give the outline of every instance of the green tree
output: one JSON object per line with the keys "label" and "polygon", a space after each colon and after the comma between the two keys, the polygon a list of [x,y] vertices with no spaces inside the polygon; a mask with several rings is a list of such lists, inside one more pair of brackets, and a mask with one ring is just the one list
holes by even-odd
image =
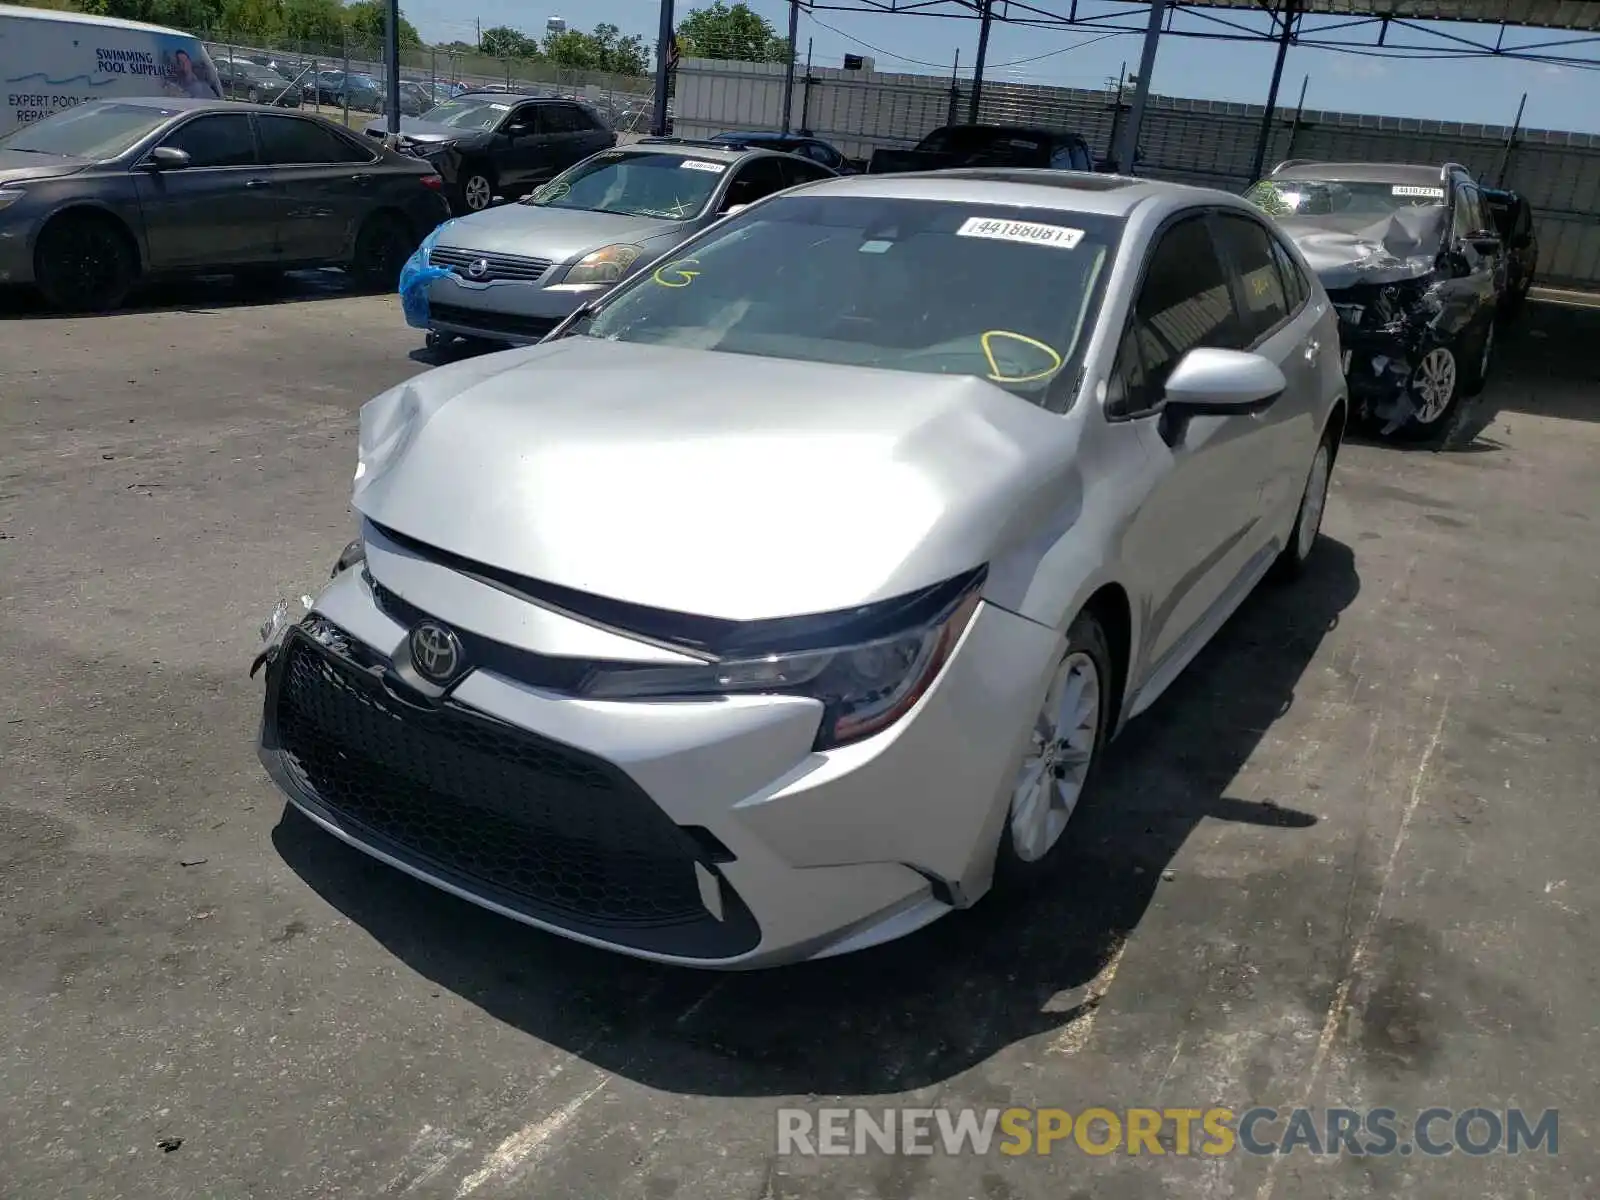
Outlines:
{"label": "green tree", "polygon": [[789,55],[787,40],[779,36],[770,23],[743,3],[728,5],[722,0],[714,0],[710,7],[691,10],[678,27],[679,52],[683,55],[729,60],[786,62]]}
{"label": "green tree", "polygon": [[[384,0],[356,0],[343,8],[344,22],[352,38],[369,43],[383,44],[387,31],[388,4]],[[402,11],[399,17],[399,44],[402,49],[415,49],[422,45],[421,39],[416,29],[404,16]]]}
{"label": "green tree", "polygon": [[617,74],[646,75],[649,69],[649,58],[643,38],[638,35],[623,36],[617,26],[607,23],[598,24],[590,36],[598,51],[600,69]]}
{"label": "green tree", "polygon": [[[344,13],[338,0],[282,0],[283,36],[297,43],[308,43],[326,47],[340,45],[344,31]],[[245,34],[250,31],[234,31]]]}
{"label": "green tree", "polygon": [[499,58],[533,59],[540,57],[537,40],[511,28],[502,26],[484,30],[481,36],[481,53]]}

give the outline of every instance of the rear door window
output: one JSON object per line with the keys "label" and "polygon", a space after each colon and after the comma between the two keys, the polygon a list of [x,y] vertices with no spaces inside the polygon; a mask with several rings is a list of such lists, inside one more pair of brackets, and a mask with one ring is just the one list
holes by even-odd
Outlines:
{"label": "rear door window", "polygon": [[257,119],[264,162],[275,165],[371,162],[373,156],[361,147],[350,144],[333,132],[311,121],[294,117],[261,115]]}

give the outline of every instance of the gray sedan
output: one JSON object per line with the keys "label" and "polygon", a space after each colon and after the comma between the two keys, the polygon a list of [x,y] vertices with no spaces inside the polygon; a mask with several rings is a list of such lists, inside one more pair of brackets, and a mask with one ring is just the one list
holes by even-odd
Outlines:
{"label": "gray sedan", "polygon": [[772,196],[711,227],[580,312],[541,345],[461,361],[409,379],[362,408],[353,498],[362,533],[299,625],[268,621],[262,760],[291,801],[324,829],[398,868],[517,920],[649,959],[728,969],[839,955],[901,936],[997,889],[1027,889],[1062,866],[1108,739],[1161,695],[1264,576],[1295,577],[1313,553],[1347,410],[1334,311],[1299,252],[1244,200],[1216,191],[1050,170],[834,178]]}
{"label": "gray sedan", "polygon": [[784,188],[834,175],[827,168],[793,155],[675,139],[648,139],[628,147],[607,150],[583,160],[520,201],[453,220],[428,247],[428,264],[450,271],[427,286],[429,343],[433,346],[460,336],[509,345],[536,342],[579,306],[598,297],[623,278],[733,210]]}
{"label": "gray sedan", "polygon": [[366,286],[392,288],[407,257],[449,212],[441,178],[428,165],[310,115],[223,101],[123,98],[86,103],[0,138],[0,284],[36,284],[54,306],[74,311],[117,308],[139,280],[160,276],[219,273],[272,273],[307,266],[345,266]]}

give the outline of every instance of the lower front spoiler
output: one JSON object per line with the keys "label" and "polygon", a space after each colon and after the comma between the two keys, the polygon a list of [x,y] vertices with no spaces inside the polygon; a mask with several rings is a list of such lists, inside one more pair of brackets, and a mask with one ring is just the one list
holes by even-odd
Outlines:
{"label": "lower front spoiler", "polygon": [[[904,867],[884,863],[778,870],[793,878],[771,878],[772,863],[763,864],[756,877],[768,888],[760,898],[769,904],[775,894],[788,894],[781,911],[770,914],[783,936],[764,935],[756,916],[713,857],[708,868],[696,863],[705,910],[700,919],[675,918],[667,924],[594,922],[497,885],[495,874],[468,873],[415,846],[397,840],[384,830],[345,810],[337,785],[331,802],[318,791],[316,755],[303,762],[289,746],[296,738],[279,733],[280,703],[289,661],[287,647],[311,642],[296,628],[266,655],[267,693],[258,742],[258,755],[267,772],[297,811],[345,843],[415,878],[500,915],[585,944],[667,964],[729,970],[752,969],[843,954],[902,937],[947,913],[952,907],[935,898],[928,880]],[[369,785],[385,777],[384,760],[340,757],[345,766],[362,771]],[[456,819],[442,793],[429,819],[446,823]],[[838,904],[794,906],[799,896],[830,895]],[[640,794],[650,809],[638,813],[639,828],[656,828],[648,816],[666,818]],[[807,922],[803,913],[821,909],[835,914]],[[489,718],[507,737],[521,734]],[[670,840],[676,828],[668,824],[659,831]],[[404,793],[389,792],[385,807]]]}
{"label": "lower front spoiler", "polygon": [[344,843],[420,881],[474,905],[527,926],[593,947],[663,964],[709,970],[750,971],[840,956],[894,941],[926,926],[954,910],[925,892],[913,895],[840,931],[798,945],[725,958],[698,958],[654,952],[581,932],[537,917],[471,883],[422,867],[402,850],[355,833],[293,780],[277,752],[262,748],[257,753],[268,773],[296,811]]}

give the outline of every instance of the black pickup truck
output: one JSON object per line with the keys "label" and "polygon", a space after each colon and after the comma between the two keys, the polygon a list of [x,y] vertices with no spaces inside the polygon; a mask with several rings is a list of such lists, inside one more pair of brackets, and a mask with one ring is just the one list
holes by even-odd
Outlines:
{"label": "black pickup truck", "polygon": [[933,130],[914,149],[878,149],[872,154],[867,173],[894,173],[980,167],[1035,168],[1094,171],[1094,160],[1084,140],[1076,134],[1034,127],[969,124],[954,124]]}

